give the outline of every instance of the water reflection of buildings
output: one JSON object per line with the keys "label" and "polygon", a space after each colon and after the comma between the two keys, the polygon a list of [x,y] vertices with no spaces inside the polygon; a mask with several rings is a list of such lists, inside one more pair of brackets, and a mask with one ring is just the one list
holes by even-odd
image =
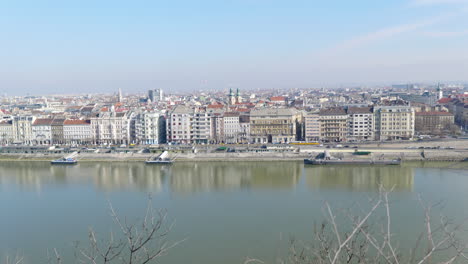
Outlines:
{"label": "water reflection of buildings", "polygon": [[213,191],[243,189],[287,189],[294,188],[298,182],[300,175],[302,165],[295,162],[274,162],[269,163],[247,162],[220,162],[206,163],[202,162],[200,163],[177,163],[172,166],[172,171],[169,183],[171,190],[176,193],[189,193]]}
{"label": "water reflection of buildings", "polygon": [[161,190],[163,186],[165,176],[170,172],[167,167],[162,166],[146,166],[140,163],[115,163],[111,162],[95,163],[81,163],[75,166],[52,166],[47,162],[13,162],[9,163],[0,163],[0,185],[6,185],[10,184],[33,189],[39,192],[44,185],[71,184],[85,184],[90,183],[99,188],[107,191],[114,190],[129,190],[133,189],[151,192],[157,192]]}
{"label": "water reflection of buildings", "polygon": [[318,189],[322,188],[327,189],[347,189],[357,191],[369,191],[378,190],[380,184],[387,189],[394,187],[396,191],[412,191],[414,183],[414,168],[395,166],[384,166],[380,167],[362,166],[341,166],[331,167],[323,166],[312,167],[306,166],[304,171],[306,182],[309,187]]}
{"label": "water reflection of buildings", "polygon": [[[50,166],[48,163],[38,162],[2,162],[0,165],[0,187],[3,186],[13,185],[18,186],[22,188],[32,189],[38,192],[40,192],[43,185],[49,183],[55,182],[56,181],[49,170]],[[60,181],[60,177],[56,180]]]}
{"label": "water reflection of buildings", "polygon": [[164,182],[164,178],[170,173],[170,166],[148,166],[143,163],[113,163],[105,162],[103,163],[97,163],[92,165],[92,170],[95,174],[93,178],[95,185],[105,190],[126,190],[133,189],[152,192],[158,192],[162,190]]}
{"label": "water reflection of buildings", "polygon": [[297,185],[302,171],[304,168],[305,181],[310,188],[346,189],[362,191],[376,190],[380,184],[387,188],[395,186],[396,190],[412,191],[414,182],[414,168],[402,167],[355,167],[351,166],[325,167],[303,167],[302,163],[294,162],[198,162],[182,162],[169,166],[148,166],[143,163],[131,162],[126,163],[110,162],[83,162],[75,166],[52,166],[46,162],[1,162],[0,167],[0,186],[15,185],[39,191],[46,185],[75,184],[89,184],[106,191],[119,190],[135,190],[149,192],[158,192],[162,190],[165,184],[173,193],[184,194],[213,191],[225,191],[241,189],[292,189]]}

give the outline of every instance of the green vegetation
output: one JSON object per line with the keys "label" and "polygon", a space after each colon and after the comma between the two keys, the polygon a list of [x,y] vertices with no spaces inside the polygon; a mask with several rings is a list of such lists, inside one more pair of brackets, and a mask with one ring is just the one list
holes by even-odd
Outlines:
{"label": "green vegetation", "polygon": [[352,154],[355,155],[369,155],[372,153],[369,151],[356,151]]}

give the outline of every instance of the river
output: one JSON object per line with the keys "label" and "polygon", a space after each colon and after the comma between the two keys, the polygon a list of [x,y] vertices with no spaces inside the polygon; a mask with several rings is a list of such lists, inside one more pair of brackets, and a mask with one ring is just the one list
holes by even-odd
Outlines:
{"label": "river", "polygon": [[395,239],[403,244],[410,243],[422,225],[423,213],[417,198],[419,194],[431,202],[444,201],[443,213],[455,219],[468,218],[468,163],[412,163],[399,166],[374,167],[368,166],[306,167],[300,162],[178,162],[170,166],[152,166],[136,162],[83,162],[75,166],[52,166],[45,162],[0,162],[0,257],[19,251],[26,259],[26,263],[44,263],[47,255],[47,249],[57,248],[68,264],[72,260],[76,241],[86,242],[88,229],[93,228],[103,239],[108,237],[109,232],[118,230],[109,214],[110,201],[119,215],[132,219],[143,215],[149,193],[156,208],[167,209],[168,215],[175,224],[169,238],[173,241],[187,239],[161,259],[162,263],[197,263],[204,264],[227,263],[241,263],[246,256],[258,258],[270,262],[283,254],[288,245],[288,239],[293,236],[305,240],[312,236],[314,222],[323,219],[323,202],[327,201],[337,210],[359,203],[364,203],[378,192],[379,183],[388,188],[394,187],[391,199]]}

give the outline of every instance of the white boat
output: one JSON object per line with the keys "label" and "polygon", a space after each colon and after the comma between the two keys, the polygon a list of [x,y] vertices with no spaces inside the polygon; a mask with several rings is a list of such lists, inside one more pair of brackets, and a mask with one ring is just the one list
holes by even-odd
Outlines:
{"label": "white boat", "polygon": [[146,162],[146,164],[172,164],[175,159],[176,158],[171,159],[170,160],[168,151],[165,151],[159,155],[158,156],[149,158]]}
{"label": "white boat", "polygon": [[51,164],[56,165],[74,165],[78,163],[76,157],[78,154],[78,152],[74,152],[69,155],[59,159],[51,161]]}

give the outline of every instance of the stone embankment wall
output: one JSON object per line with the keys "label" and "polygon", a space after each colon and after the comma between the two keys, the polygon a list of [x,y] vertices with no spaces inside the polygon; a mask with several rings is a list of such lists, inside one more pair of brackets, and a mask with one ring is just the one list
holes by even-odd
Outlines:
{"label": "stone embankment wall", "polygon": [[[329,149],[331,155],[339,158],[360,159],[393,159],[400,158],[406,161],[461,161],[468,158],[468,150],[443,150],[433,149],[429,150],[409,149],[373,149],[371,154],[367,156],[361,156],[353,155],[354,149]],[[230,153],[226,152],[210,153],[194,153],[190,152],[180,153],[171,153],[171,156],[177,155],[177,160],[182,161],[278,161],[301,160],[305,158],[314,157],[325,150],[319,149],[305,149],[298,152],[256,152]],[[152,154],[124,153],[83,153],[79,155],[79,161],[114,161],[118,162],[127,161],[143,161],[149,158]],[[62,157],[58,155],[51,154],[47,155],[41,154],[1,154],[0,160],[33,160],[48,161]],[[361,148],[360,151],[366,151]]]}

